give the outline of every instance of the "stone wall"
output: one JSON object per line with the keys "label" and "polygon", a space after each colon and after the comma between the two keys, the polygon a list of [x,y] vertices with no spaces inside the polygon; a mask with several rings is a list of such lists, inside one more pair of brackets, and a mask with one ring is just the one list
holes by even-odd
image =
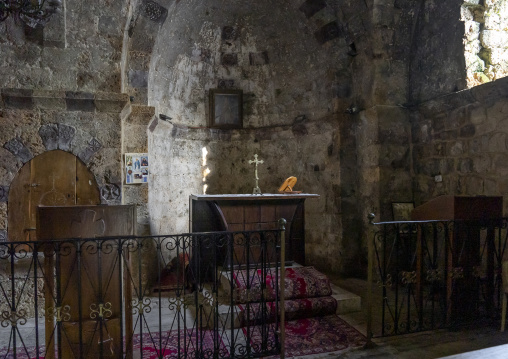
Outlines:
{"label": "stone wall", "polygon": [[[415,175],[415,200],[417,204],[443,194],[467,195],[495,195],[508,196],[508,100],[508,79],[504,78],[499,80],[423,103],[414,114],[413,141],[413,156]],[[507,202],[504,200],[504,215],[508,212]],[[442,175],[442,181],[437,181],[435,176]]]}
{"label": "stone wall", "polygon": [[409,99],[408,103],[415,104],[456,91],[464,90],[467,86],[463,39],[465,35],[464,22],[460,21],[462,0],[439,1],[435,0],[425,0],[420,2],[420,6],[415,6],[413,13],[417,21],[413,32],[409,66],[410,70],[410,78]]}
{"label": "stone wall", "polygon": [[5,239],[8,231],[7,216],[9,186],[22,166],[41,153],[57,149],[72,153],[82,161],[94,175],[100,189],[103,204],[122,204],[122,116],[128,116],[129,112],[121,113],[128,103],[127,95],[108,93],[83,93],[35,90],[1,89],[0,126],[2,130],[0,134],[0,230]]}
{"label": "stone wall", "polygon": [[0,88],[20,88],[93,92],[97,91],[112,92],[119,92],[121,83],[120,62],[122,51],[123,32],[125,27],[126,15],[128,1],[121,0],[109,1],[92,0],[88,1],[66,1],[63,10],[53,16],[46,26],[33,29],[10,17],[5,21],[0,23]]}
{"label": "stone wall", "polygon": [[264,163],[259,166],[259,186],[264,193],[277,193],[278,188],[287,177],[296,176],[298,180],[294,190],[320,194],[320,198],[306,200],[306,255],[310,263],[324,270],[340,271],[341,256],[344,251],[340,240],[341,234],[340,201],[337,193],[340,187],[339,154],[338,139],[339,135],[338,124],[334,118],[317,121],[304,121],[292,126],[283,126],[267,129],[226,131],[209,129],[196,129],[175,125],[156,119],[150,125],[149,146],[153,168],[150,179],[149,202],[153,234],[188,232],[188,202],[190,194],[202,194],[202,183],[201,148],[206,147],[209,153],[207,163],[211,171],[207,177],[208,193],[252,193],[255,186],[254,166],[247,162],[257,153]]}
{"label": "stone wall", "polygon": [[508,38],[508,1],[504,0],[489,0],[484,2],[469,0],[465,0],[461,12],[465,27],[465,57],[467,69],[467,77],[468,87],[472,87],[477,85],[504,77],[508,74],[508,54],[507,50]]}
{"label": "stone wall", "polygon": [[[253,193],[255,168],[247,163],[257,153],[264,162],[259,168],[260,188],[264,193],[274,193],[287,177],[296,176],[298,180],[295,190],[321,194],[320,200],[308,200],[306,213],[307,235],[307,256],[309,263],[328,270],[341,271],[341,257],[349,254],[343,250],[340,199],[339,123],[352,103],[352,80],[349,69],[352,59],[348,29],[341,20],[342,14],[338,6],[316,1],[224,1],[219,8],[210,2],[194,1],[169,3],[167,17],[160,26],[153,50],[148,77],[148,103],[156,108],[156,113],[165,115],[170,122],[158,119],[151,123],[149,135],[149,149],[155,162],[149,193],[149,202],[153,233],[174,233],[188,230],[188,195],[202,192],[201,148],[206,147],[209,153],[208,159],[211,172],[207,179],[209,193]],[[209,90],[215,88],[243,89],[243,129],[227,131],[208,128]],[[355,30],[359,36],[366,31],[357,16]]]}

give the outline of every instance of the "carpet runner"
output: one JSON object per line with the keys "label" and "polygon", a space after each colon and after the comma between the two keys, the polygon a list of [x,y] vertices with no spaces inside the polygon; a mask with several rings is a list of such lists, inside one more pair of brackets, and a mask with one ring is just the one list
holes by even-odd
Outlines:
{"label": "carpet runner", "polygon": [[[337,309],[337,303],[336,299],[330,296],[325,297],[307,298],[291,300],[286,300],[284,304],[285,308],[285,314],[286,320],[291,320],[315,317],[335,314]],[[241,326],[253,325],[270,322],[275,322],[276,318],[276,312],[280,315],[281,310],[277,306],[274,301],[265,303],[265,313],[262,312],[263,304],[259,303],[239,304],[238,307],[239,308],[238,319]]]}
{"label": "carpet runner", "polygon": [[[285,285],[284,295],[286,320],[302,319],[335,314],[337,310],[337,300],[331,296],[332,292],[331,284],[327,276],[318,271],[312,266],[306,267],[294,267],[286,268]],[[239,309],[238,318],[241,326],[254,325],[264,322],[274,322],[277,314],[280,315],[281,308],[276,309],[276,295],[277,281],[280,285],[280,278],[274,267],[263,271],[261,269],[248,271],[244,270],[234,272],[233,292]],[[266,283],[266,289],[263,293],[262,288]],[[266,279],[263,281],[264,274]],[[264,299],[265,304],[261,303]]]}
{"label": "carpet runner", "polygon": [[[284,295],[285,299],[297,299],[330,296],[332,293],[331,285],[328,277],[311,266],[306,267],[296,267],[286,268],[285,285],[285,290]],[[262,297],[263,273],[261,269],[247,271],[247,270],[234,271],[234,279],[233,283],[235,299],[237,303],[245,303],[249,300],[251,302],[261,301]],[[281,282],[277,272],[273,267],[266,270],[266,284],[265,301],[273,301],[276,297],[276,282]],[[223,287],[227,290],[227,286]]]}
{"label": "carpet runner", "polygon": [[[159,341],[159,336],[158,332],[152,333],[144,333],[141,337],[138,333],[133,336],[133,353],[139,355],[144,359],[159,359],[161,354],[163,358],[194,358],[196,351],[199,351],[203,358],[213,358],[215,345],[217,345],[217,351],[220,358],[224,358],[229,356],[229,352],[220,338],[215,344],[212,330],[204,330],[199,333],[196,341],[196,331],[192,331],[188,330],[186,336],[183,330],[178,331],[174,330],[162,333],[161,344]],[[12,348],[0,348],[0,358],[5,359],[44,359],[45,351],[45,346],[39,346],[39,356],[36,356],[36,347],[17,348],[16,352],[16,356],[14,356]]]}
{"label": "carpet runner", "polygon": [[[286,336],[285,353],[287,358],[314,354],[333,353],[338,354],[362,347],[366,342],[366,337],[336,315],[330,315],[328,316],[302,319],[286,322]],[[262,334],[260,326],[250,327],[250,338],[252,345],[259,345],[261,342]],[[280,358],[280,355],[275,356],[265,357],[265,359],[271,359]],[[245,336],[248,329],[244,328]]]}

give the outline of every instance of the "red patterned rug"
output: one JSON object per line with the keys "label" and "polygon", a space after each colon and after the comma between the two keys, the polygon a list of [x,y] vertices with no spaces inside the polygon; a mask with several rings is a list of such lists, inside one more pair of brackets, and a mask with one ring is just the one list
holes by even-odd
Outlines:
{"label": "red patterned rug", "polygon": [[[337,300],[330,295],[325,297],[309,298],[285,300],[285,317],[287,321],[318,316],[323,316],[335,314],[337,309]],[[251,303],[238,305],[239,310],[238,315],[239,322],[241,326],[254,325],[271,322],[275,322],[277,312],[280,316],[281,308],[277,307],[277,302],[268,302],[263,305],[262,303]],[[265,308],[264,314],[261,309]]]}
{"label": "red patterned rug", "polygon": [[[214,348],[217,345],[219,357],[228,357],[229,353],[221,339],[214,340],[213,332],[209,330],[199,332],[197,339],[195,331],[187,331],[186,336],[184,331],[172,330],[174,331],[163,332],[162,337],[160,342],[158,333],[145,333],[141,336],[137,334],[133,336],[133,350],[134,354],[138,353],[141,358],[146,359],[159,359],[161,354],[164,359],[171,358],[187,357],[194,358],[197,350],[203,358],[213,358]],[[0,348],[0,358],[5,359],[34,359],[32,358],[44,359],[45,351],[45,346],[39,347],[39,357],[36,356],[36,347],[16,348],[16,356],[11,348]]]}
{"label": "red patterned rug", "polygon": [[[286,268],[285,285],[285,299],[297,299],[319,297],[330,296],[332,293],[330,282],[326,275],[318,271],[311,265],[306,267],[296,267]],[[261,269],[248,271],[242,270],[234,272],[234,282],[236,298],[237,303],[246,303],[248,297],[251,302],[260,301],[261,297],[263,284],[266,284],[266,301],[272,301],[276,299],[275,290],[277,281],[280,282],[280,276],[274,268],[268,268],[265,273],[265,283],[263,283],[263,273]]]}
{"label": "red patterned rug", "polygon": [[[339,353],[362,347],[366,341],[367,338],[336,315],[302,319],[286,322],[286,357],[302,356],[306,355],[328,353]],[[258,345],[261,341],[261,332],[260,327],[250,327],[250,333],[252,345]],[[273,356],[269,359],[275,358],[279,358],[279,356]]]}
{"label": "red patterned rug", "polygon": [[184,330],[179,332],[175,330],[168,332],[164,332],[160,342],[158,333],[151,333],[153,334],[144,333],[143,336],[137,335],[133,336],[133,352],[141,353],[141,358],[154,359],[158,359],[162,353],[163,358],[173,358],[186,357],[193,358],[198,350],[202,358],[214,358],[214,349],[216,345],[218,349],[219,357],[227,357],[229,353],[221,339],[214,340],[213,332],[209,330],[198,332],[196,339],[196,331],[187,331],[186,335]]}

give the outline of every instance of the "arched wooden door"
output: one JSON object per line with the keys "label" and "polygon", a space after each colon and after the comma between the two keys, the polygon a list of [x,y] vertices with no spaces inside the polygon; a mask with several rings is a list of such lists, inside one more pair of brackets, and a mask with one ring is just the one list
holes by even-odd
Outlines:
{"label": "arched wooden door", "polygon": [[49,206],[94,205],[100,204],[100,192],[94,176],[82,161],[72,154],[59,150],[54,150],[42,154],[34,158],[23,166],[14,179],[10,187],[8,207],[8,235],[9,241],[36,241],[37,206],[42,205]]}

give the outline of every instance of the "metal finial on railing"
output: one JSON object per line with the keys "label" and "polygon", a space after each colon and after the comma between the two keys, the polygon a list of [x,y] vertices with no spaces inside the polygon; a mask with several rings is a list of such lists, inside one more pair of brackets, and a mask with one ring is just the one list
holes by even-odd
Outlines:
{"label": "metal finial on railing", "polygon": [[282,218],[281,217],[278,221],[280,231],[281,230],[285,230],[285,227],[287,223],[286,219]]}
{"label": "metal finial on railing", "polygon": [[366,217],[369,219],[369,223],[372,224],[374,224],[375,214],[373,213],[368,213],[370,214]]}

